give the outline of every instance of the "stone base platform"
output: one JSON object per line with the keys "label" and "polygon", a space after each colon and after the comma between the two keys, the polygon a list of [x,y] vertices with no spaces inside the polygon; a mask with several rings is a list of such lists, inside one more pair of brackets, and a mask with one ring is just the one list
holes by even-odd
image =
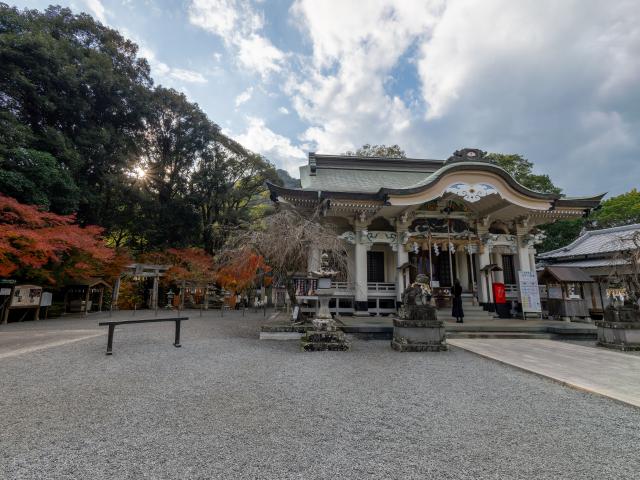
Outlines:
{"label": "stone base platform", "polygon": [[394,318],[393,323],[394,329],[391,344],[392,349],[402,352],[448,351],[448,347],[446,341],[444,322],[433,318],[429,319],[400,319]]}
{"label": "stone base platform", "polygon": [[347,339],[343,331],[325,331],[311,330],[301,337],[301,350],[306,352],[315,351],[347,351],[351,349],[351,344]]}
{"label": "stone base platform", "polygon": [[604,321],[596,321],[595,324],[598,329],[598,340],[597,345],[608,348],[624,351],[640,351],[640,322],[615,322],[603,320]]}
{"label": "stone base platform", "polygon": [[399,343],[394,338],[391,342],[391,349],[401,352],[434,352],[447,351],[448,347],[446,343],[442,344],[434,344],[434,345],[423,343]]}

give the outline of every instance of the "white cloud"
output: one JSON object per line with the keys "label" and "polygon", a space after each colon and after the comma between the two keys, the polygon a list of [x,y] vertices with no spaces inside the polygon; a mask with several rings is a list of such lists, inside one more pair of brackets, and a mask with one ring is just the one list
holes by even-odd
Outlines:
{"label": "white cloud", "polygon": [[238,95],[235,100],[235,104],[236,108],[250,100],[253,94],[253,87],[249,87],[249,88]]}
{"label": "white cloud", "polygon": [[[619,190],[633,185],[629,178],[640,178],[640,165],[637,160],[640,143],[632,133],[640,128],[640,26],[640,10],[636,1],[620,0],[604,3],[593,0],[511,2],[507,0],[493,0],[480,3],[469,0],[456,0],[448,4],[430,37],[421,44],[418,73],[422,83],[422,94],[427,107],[425,128],[441,132],[439,140],[424,143],[434,145],[472,140],[488,149],[522,153],[535,163],[538,171],[547,173],[571,194],[594,193],[604,189]],[[477,34],[478,25],[491,25],[489,35]]]}
{"label": "white cloud", "polygon": [[247,38],[243,38],[239,40],[238,45],[239,50],[238,55],[238,60],[240,64],[249,70],[259,73],[264,77],[268,76],[271,72],[277,72],[281,70],[281,64],[285,58],[285,54],[274,46],[271,43],[267,38],[254,33]]}
{"label": "white cloud", "polygon": [[290,139],[274,132],[266,126],[265,121],[261,118],[249,116],[247,119],[247,128],[245,132],[239,135],[233,137],[244,146],[255,152],[259,153],[271,160],[280,168],[287,170],[292,175],[299,176],[298,168],[300,164],[304,163],[306,156],[305,152],[299,147],[292,144]]}
{"label": "white cloud", "polygon": [[311,0],[297,0],[291,9],[296,21],[311,38],[313,49],[313,61],[301,75],[288,83],[287,88],[298,115],[312,125],[303,135],[303,139],[316,145],[318,151],[335,153],[354,148],[364,143],[397,143],[399,137],[411,126],[414,115],[401,98],[388,92],[386,83],[390,74],[401,58],[417,40],[428,34],[437,20],[442,5],[440,1],[427,2],[380,0],[366,2],[366,9],[361,2],[338,0],[315,2]]}
{"label": "white cloud", "polygon": [[179,68],[170,68],[169,75],[172,78],[186,82],[191,83],[207,83],[207,79],[200,73],[192,70],[188,70]]}
{"label": "white cloud", "polygon": [[[508,0],[438,0],[417,2],[412,0],[326,1],[296,0],[291,9],[292,20],[308,38],[313,54],[299,62],[303,67],[285,83],[285,90],[300,118],[309,126],[300,138],[311,148],[324,153],[338,153],[366,143],[400,143],[410,155],[445,159],[454,149],[473,145],[492,151],[520,153],[534,161],[538,172],[549,173],[570,195],[600,191],[603,177],[613,190],[631,187],[631,178],[640,178],[640,141],[632,132],[640,130],[640,11],[635,0],[617,0],[602,2],[595,0],[532,0],[515,2]],[[413,72],[417,77],[403,94],[394,90],[395,81],[403,81]]]}
{"label": "white cloud", "polygon": [[97,20],[106,25],[107,21],[106,17],[107,11],[101,1],[102,0],[83,0],[84,5],[85,4],[89,11]]}
{"label": "white cloud", "polygon": [[278,108],[278,112],[284,115],[288,115],[290,113],[288,109],[286,107],[282,106]]}
{"label": "white cloud", "polygon": [[227,46],[234,49],[240,66],[265,78],[271,73],[280,71],[286,55],[271,43],[271,41],[260,33],[264,24],[263,17],[255,11],[251,3],[246,0],[192,0],[189,9],[189,19],[192,24],[221,37]]}
{"label": "white cloud", "polygon": [[220,36],[226,40],[237,35],[243,35],[252,33],[262,28],[263,24],[262,17],[255,12],[249,2],[245,0],[192,0],[189,9],[189,19],[191,23],[208,31]]}
{"label": "white cloud", "polygon": [[165,83],[183,89],[181,83],[198,83],[200,84],[207,83],[207,78],[201,73],[196,71],[185,69],[172,67],[161,61],[157,57],[154,51],[147,46],[138,38],[123,29],[123,34],[135,41],[139,47],[139,56],[146,58],[151,68],[151,72],[154,79],[160,83]]}

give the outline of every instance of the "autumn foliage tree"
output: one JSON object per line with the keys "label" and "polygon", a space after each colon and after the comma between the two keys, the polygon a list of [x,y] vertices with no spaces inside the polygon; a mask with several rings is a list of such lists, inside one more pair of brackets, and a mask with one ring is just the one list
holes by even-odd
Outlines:
{"label": "autumn foliage tree", "polygon": [[[235,250],[233,255],[227,257],[219,260],[221,262],[218,267],[217,278],[218,284],[224,289],[232,292],[239,293],[254,285],[258,279],[260,272],[264,274],[268,273],[271,269],[266,264],[263,257],[253,252],[250,248],[246,247],[247,248]],[[270,280],[264,283],[269,283]]]}
{"label": "autumn foliage tree", "polygon": [[118,274],[127,258],[105,245],[102,236],[103,229],[95,225],[82,227],[76,223],[75,215],[59,215],[44,211],[35,206],[22,204],[12,198],[0,194],[0,277],[10,277],[51,285],[62,285],[70,279],[97,276],[109,277]]}
{"label": "autumn foliage tree", "polygon": [[269,268],[274,282],[286,288],[292,304],[297,304],[294,281],[294,277],[301,273],[306,274],[310,251],[326,252],[331,257],[332,267],[348,276],[348,265],[347,245],[339,236],[335,228],[322,222],[320,211],[313,212],[308,216],[302,216],[298,212],[278,206],[276,213],[266,217],[252,228],[238,234],[228,242],[226,251],[221,255],[235,256],[240,264],[247,261],[248,256],[243,252],[255,252]]}
{"label": "autumn foliage tree", "polygon": [[213,256],[210,255],[201,248],[190,247],[181,249],[167,249],[165,256],[165,263],[171,266],[165,275],[168,280],[176,282],[183,281],[187,281],[202,284],[215,282],[217,274]]}

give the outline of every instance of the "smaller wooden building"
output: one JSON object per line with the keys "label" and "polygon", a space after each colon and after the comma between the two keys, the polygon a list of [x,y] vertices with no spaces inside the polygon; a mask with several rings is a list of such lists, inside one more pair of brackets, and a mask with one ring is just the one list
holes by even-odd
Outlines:
{"label": "smaller wooden building", "polygon": [[85,314],[93,310],[98,311],[102,311],[104,296],[106,289],[111,289],[111,285],[99,278],[91,278],[87,279],[75,279],[70,281],[65,290],[64,302],[65,306],[65,312],[74,313],[81,312]]}
{"label": "smaller wooden building", "polygon": [[571,321],[571,320],[584,319],[589,318],[589,311],[585,296],[584,286],[593,282],[590,276],[580,268],[568,267],[548,266],[538,274],[539,284],[543,286],[544,291],[544,295],[541,295],[542,302],[547,311],[549,316]]}

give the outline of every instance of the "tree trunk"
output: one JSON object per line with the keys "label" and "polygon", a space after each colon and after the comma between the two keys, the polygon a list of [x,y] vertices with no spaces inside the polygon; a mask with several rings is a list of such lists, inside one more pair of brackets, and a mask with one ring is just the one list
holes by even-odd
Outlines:
{"label": "tree trunk", "polygon": [[295,286],[295,285],[292,279],[287,279],[286,284],[287,293],[288,293],[291,304],[293,306],[298,304],[296,295]]}

